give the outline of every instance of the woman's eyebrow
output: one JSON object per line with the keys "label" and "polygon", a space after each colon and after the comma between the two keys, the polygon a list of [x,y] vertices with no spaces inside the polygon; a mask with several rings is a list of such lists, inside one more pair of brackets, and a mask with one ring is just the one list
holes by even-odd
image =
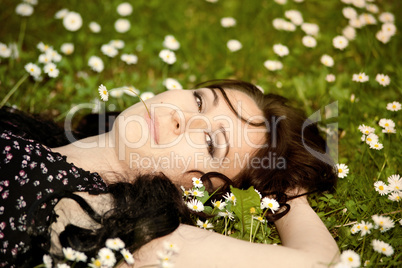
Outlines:
{"label": "woman's eyebrow", "polygon": [[211,88],[207,88],[210,89],[212,92],[214,97],[213,100],[213,106],[214,106],[216,107],[219,103],[219,99],[218,95],[215,90],[216,89]]}
{"label": "woman's eyebrow", "polygon": [[220,127],[220,129],[224,136],[225,140],[225,144],[227,145],[226,147],[226,151],[224,157],[224,158],[227,157],[227,156],[229,152],[230,146],[229,141],[226,130],[225,129],[222,124]]}

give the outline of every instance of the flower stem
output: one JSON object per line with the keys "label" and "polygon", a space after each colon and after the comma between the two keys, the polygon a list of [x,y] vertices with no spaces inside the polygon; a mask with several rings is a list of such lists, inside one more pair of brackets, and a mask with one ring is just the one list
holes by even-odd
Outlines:
{"label": "flower stem", "polygon": [[24,81],[28,78],[29,74],[27,72],[25,75],[20,78],[20,79],[9,92],[3,99],[0,104],[0,108],[3,107],[8,100],[15,92]]}
{"label": "flower stem", "polygon": [[249,238],[250,242],[252,242],[252,238],[253,228],[253,217],[251,217],[251,223],[250,236],[250,240]]}
{"label": "flower stem", "polygon": [[152,120],[151,115],[147,106],[141,97],[131,88],[126,88],[133,93],[138,97],[145,107],[147,112],[149,116],[149,118],[151,118]]}
{"label": "flower stem", "polygon": [[18,47],[19,51],[22,51],[22,47],[23,41],[25,34],[26,27],[27,21],[27,19],[23,18],[21,24],[18,40]]}

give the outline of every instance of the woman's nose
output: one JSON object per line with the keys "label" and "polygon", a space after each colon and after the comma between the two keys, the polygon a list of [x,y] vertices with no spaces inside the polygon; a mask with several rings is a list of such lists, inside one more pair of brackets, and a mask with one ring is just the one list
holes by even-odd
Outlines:
{"label": "woman's nose", "polygon": [[181,110],[175,110],[172,116],[173,132],[177,135],[183,134],[185,131],[192,130],[200,129],[203,130],[211,128],[211,125],[209,120],[205,115],[201,115],[198,113],[179,111]]}

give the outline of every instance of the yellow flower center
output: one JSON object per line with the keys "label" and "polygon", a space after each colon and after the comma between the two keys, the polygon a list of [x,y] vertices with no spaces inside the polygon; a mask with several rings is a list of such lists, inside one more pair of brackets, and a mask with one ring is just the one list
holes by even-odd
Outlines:
{"label": "yellow flower center", "polygon": [[106,89],[105,91],[104,89],[103,94],[106,95],[107,93]]}
{"label": "yellow flower center", "polygon": [[263,219],[260,215],[257,219],[260,221],[263,221]]}
{"label": "yellow flower center", "polygon": [[396,109],[396,105],[392,105],[392,108]]}
{"label": "yellow flower center", "polygon": [[351,257],[348,258],[349,262],[353,262],[353,258]]}
{"label": "yellow flower center", "polygon": [[100,260],[96,259],[98,260],[95,260],[93,264],[97,267],[101,267],[101,263]]}
{"label": "yellow flower center", "polygon": [[343,171],[340,167],[338,170],[339,173],[342,173]]}
{"label": "yellow flower center", "polygon": [[367,230],[369,229],[368,226],[364,226],[364,229]]}
{"label": "yellow flower center", "polygon": [[381,184],[379,187],[380,190],[384,190],[384,188]]}
{"label": "yellow flower center", "polygon": [[256,212],[255,208],[253,207],[250,208],[250,213],[253,214]]}
{"label": "yellow flower center", "polygon": [[215,205],[218,207],[220,206],[221,202],[220,201],[216,201]]}
{"label": "yellow flower center", "polygon": [[359,76],[360,81],[362,79],[364,78],[361,76]]}
{"label": "yellow flower center", "polygon": [[203,226],[205,228],[207,228],[207,223],[204,223]]}
{"label": "yellow flower center", "polygon": [[382,225],[384,224],[382,220],[379,224]]}
{"label": "yellow flower center", "polygon": [[385,126],[388,127],[389,125],[389,123],[385,123]]}
{"label": "yellow flower center", "polygon": [[30,71],[33,72],[34,70],[34,68],[31,68]]}
{"label": "yellow flower center", "polygon": [[274,204],[270,203],[269,202],[268,207],[272,208],[274,206],[272,205]]}
{"label": "yellow flower center", "polygon": [[194,205],[193,208],[195,210],[199,209],[198,208],[197,205]]}
{"label": "yellow flower center", "polygon": [[385,252],[386,250],[386,248],[384,246],[381,250]]}

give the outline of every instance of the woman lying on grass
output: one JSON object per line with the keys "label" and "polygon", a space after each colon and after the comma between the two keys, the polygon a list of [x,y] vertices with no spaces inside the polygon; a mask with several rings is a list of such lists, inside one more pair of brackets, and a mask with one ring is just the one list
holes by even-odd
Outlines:
{"label": "woman lying on grass", "polygon": [[[22,122],[18,114],[3,109],[0,140],[3,159],[0,163],[2,204],[2,239],[0,257],[2,266],[29,267],[42,263],[44,253],[63,260],[62,248],[71,248],[85,254],[88,263],[101,264],[95,259],[109,238],[120,238],[135,258],[135,268],[158,264],[157,252],[168,242],[181,250],[173,259],[175,267],[235,267],[258,266],[283,267],[327,267],[337,261],[338,247],[322,222],[309,205],[306,197],[308,193],[333,190],[337,176],[326,152],[326,145],[314,124],[305,124],[306,119],[302,112],[286,105],[283,97],[271,94],[264,95],[255,85],[240,81],[224,80],[209,83],[198,89],[167,91],[145,101],[147,108],[139,102],[117,116],[111,132],[75,141],[67,145],[56,147],[59,132],[36,125],[43,134],[38,134],[27,127],[34,119],[26,117]],[[180,187],[190,188],[194,177],[200,178],[210,193],[215,192],[213,198],[218,200],[233,187],[247,189],[252,186],[265,197],[275,198],[282,207],[277,211],[266,209],[265,217],[270,221],[275,221],[283,246],[251,243],[214,233],[192,226],[191,213],[200,215],[198,209],[183,202]],[[115,255],[119,260],[105,263],[112,266],[124,257]],[[75,267],[88,266],[83,262],[77,262]],[[274,156],[277,162],[267,163]],[[51,142],[46,142],[44,136],[51,138]],[[56,148],[50,149],[39,142]],[[200,258],[201,251],[207,258]],[[121,266],[129,265],[120,261]]]}

